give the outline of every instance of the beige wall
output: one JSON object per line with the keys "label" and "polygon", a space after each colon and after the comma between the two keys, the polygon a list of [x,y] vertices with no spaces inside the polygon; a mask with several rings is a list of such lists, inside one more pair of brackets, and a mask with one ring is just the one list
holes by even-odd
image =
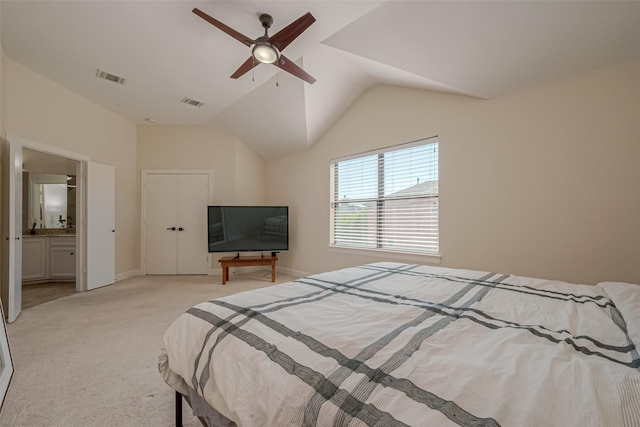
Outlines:
{"label": "beige wall", "polygon": [[375,87],[364,94],[308,152],[267,163],[269,203],[290,205],[292,214],[291,252],[281,255],[281,265],[299,271],[312,273],[381,260],[385,258],[337,253],[327,249],[329,237],[329,164],[331,159],[368,150],[437,135],[440,142],[440,167],[441,265],[492,271],[593,284],[607,279],[640,283],[640,190],[640,61],[634,61],[487,101],[462,96],[385,86]]}
{"label": "beige wall", "polygon": [[233,137],[204,126],[176,126],[147,125],[138,127],[138,171],[145,169],[214,169],[214,203],[225,204],[260,204],[266,199],[265,186],[266,165],[264,161],[242,143]]}
{"label": "beige wall", "polygon": [[203,126],[137,126],[2,56],[0,126],[8,133],[91,156],[91,160],[116,166],[117,213],[116,270],[119,274],[139,268],[140,169],[214,169],[214,202],[222,204],[288,204],[291,216],[291,251],[282,255],[280,265],[296,271],[312,273],[385,259],[333,252],[327,249],[329,226],[329,162],[333,158],[436,135],[440,139],[441,237],[442,265],[486,270],[588,283],[609,280],[640,281],[640,229],[635,226],[640,216],[640,193],[636,188],[640,180],[640,97],[640,61],[600,70],[489,101],[440,93],[385,86],[376,87],[364,94],[308,152],[266,163],[237,139]]}
{"label": "beige wall", "polygon": [[4,121],[4,131],[13,135],[89,156],[92,161],[115,166],[116,180],[116,274],[131,272],[139,268],[139,188],[133,185],[136,181],[136,126],[131,122],[64,88],[5,57],[3,81]]}
{"label": "beige wall", "polygon": [[235,203],[238,205],[262,205],[266,204],[267,197],[266,190],[266,163],[263,159],[241,142],[236,139],[235,146],[235,170],[236,198]]}
{"label": "beige wall", "polygon": [[[233,137],[204,126],[177,126],[145,125],[138,128],[138,159],[139,177],[143,169],[212,169],[214,174],[213,204],[230,205],[255,205],[264,204],[266,200],[266,162],[242,143]],[[222,253],[211,258],[210,268],[219,269],[218,258],[226,255]]]}

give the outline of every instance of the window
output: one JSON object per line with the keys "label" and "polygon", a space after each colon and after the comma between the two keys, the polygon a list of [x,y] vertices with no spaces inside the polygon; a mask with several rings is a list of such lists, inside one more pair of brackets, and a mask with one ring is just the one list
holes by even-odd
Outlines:
{"label": "window", "polygon": [[438,142],[436,138],[424,140],[337,160],[331,163],[331,233],[330,242],[331,246],[429,254],[437,254],[439,249],[438,234]]}

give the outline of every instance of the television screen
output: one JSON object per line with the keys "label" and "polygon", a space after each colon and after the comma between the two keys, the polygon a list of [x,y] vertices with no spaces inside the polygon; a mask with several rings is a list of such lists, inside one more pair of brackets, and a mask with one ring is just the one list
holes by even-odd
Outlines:
{"label": "television screen", "polygon": [[266,251],[275,252],[288,250],[288,206],[208,206],[208,252]]}

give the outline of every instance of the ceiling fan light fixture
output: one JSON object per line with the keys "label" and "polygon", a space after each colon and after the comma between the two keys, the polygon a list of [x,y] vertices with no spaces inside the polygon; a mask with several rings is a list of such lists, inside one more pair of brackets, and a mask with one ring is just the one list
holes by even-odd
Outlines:
{"label": "ceiling fan light fixture", "polygon": [[274,36],[269,36],[268,31],[273,23],[273,18],[267,14],[260,15],[259,19],[264,29],[264,35],[259,37],[255,40],[246,36],[196,8],[192,12],[222,31],[248,47],[252,47],[251,55],[230,77],[236,80],[260,64],[273,64],[277,67],[308,83],[312,84],[317,80],[279,52],[284,49],[316,21],[312,14],[308,12],[279,31]]}
{"label": "ceiling fan light fixture", "polygon": [[279,59],[280,53],[277,48],[270,43],[266,42],[258,41],[252,51],[252,56],[258,61],[262,63],[266,63],[270,64],[274,63]]}

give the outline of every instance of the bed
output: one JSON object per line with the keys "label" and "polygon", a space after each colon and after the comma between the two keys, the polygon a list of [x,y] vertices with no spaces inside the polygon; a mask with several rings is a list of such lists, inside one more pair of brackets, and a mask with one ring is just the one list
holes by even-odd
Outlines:
{"label": "bed", "polygon": [[176,392],[189,398],[196,414],[210,426],[563,426],[640,426],[640,357],[636,346],[640,341],[640,285],[610,282],[589,286],[494,273],[385,262],[338,270],[198,304],[180,316],[166,332],[159,360],[160,375]]}

